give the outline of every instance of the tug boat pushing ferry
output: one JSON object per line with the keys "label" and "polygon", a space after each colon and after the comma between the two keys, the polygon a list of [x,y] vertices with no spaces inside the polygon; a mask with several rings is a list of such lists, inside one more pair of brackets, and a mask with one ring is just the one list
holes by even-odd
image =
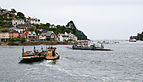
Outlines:
{"label": "tug boat pushing ferry", "polygon": [[57,52],[55,50],[57,49],[54,47],[49,47],[46,55],[45,54],[45,59],[48,60],[54,60],[59,59],[59,56]]}

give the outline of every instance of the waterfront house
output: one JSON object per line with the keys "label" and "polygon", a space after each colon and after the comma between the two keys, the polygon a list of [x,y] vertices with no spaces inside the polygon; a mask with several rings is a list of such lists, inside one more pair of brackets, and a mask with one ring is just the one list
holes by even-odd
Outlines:
{"label": "waterfront house", "polygon": [[21,24],[17,25],[17,28],[25,30],[29,28],[33,28],[36,29],[36,26],[32,25],[29,23],[24,23],[26,24]]}
{"label": "waterfront house", "polygon": [[10,32],[9,34],[9,38],[19,38],[19,33],[17,32]]}
{"label": "waterfront house", "polygon": [[52,31],[48,31],[46,34],[46,39],[49,40],[57,40],[56,34]]}
{"label": "waterfront house", "polygon": [[39,40],[41,41],[45,41],[46,39],[46,33],[43,33],[39,35]]}
{"label": "waterfront house", "polygon": [[35,40],[33,41],[37,40],[36,32],[35,31],[31,31],[27,30],[22,34],[21,38],[26,38],[27,41],[30,41]]}
{"label": "waterfront house", "polygon": [[14,18],[12,21],[12,25],[15,27],[20,24],[25,24],[24,19],[20,19]]}
{"label": "waterfront house", "polygon": [[39,35],[39,39],[40,41],[51,40],[57,40],[57,38],[56,34],[52,31],[48,31],[45,33],[43,33]]}
{"label": "waterfront house", "polygon": [[1,14],[3,18],[7,18],[8,19],[16,17],[15,16],[15,14],[11,12],[7,11],[3,12]]}
{"label": "waterfront house", "polygon": [[24,29],[16,28],[17,27],[12,27],[9,29],[10,32],[14,32],[23,33]]}
{"label": "waterfront house", "polygon": [[77,38],[74,34],[65,32],[64,34],[59,34],[58,37],[58,41],[62,41],[60,42],[71,40],[73,41],[77,41]]}
{"label": "waterfront house", "polygon": [[0,35],[0,42],[5,42],[9,40],[9,33],[7,32],[1,32]]}
{"label": "waterfront house", "polygon": [[34,31],[29,31],[27,35],[27,40],[30,41],[35,40],[33,41],[37,40],[36,32]]}

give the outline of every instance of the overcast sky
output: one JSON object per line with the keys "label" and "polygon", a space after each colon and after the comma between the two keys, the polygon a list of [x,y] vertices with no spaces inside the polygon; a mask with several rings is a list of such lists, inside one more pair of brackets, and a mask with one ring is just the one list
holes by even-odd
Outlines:
{"label": "overcast sky", "polygon": [[73,20],[77,28],[81,30],[87,35],[89,39],[100,40],[106,40],[104,39],[112,40],[116,39],[123,40],[127,40],[131,35],[135,35],[138,33],[143,31],[143,0],[0,0],[0,6],[3,8],[9,9],[13,8],[17,10],[18,11],[23,12],[26,16],[35,17],[41,19],[41,22],[44,23],[48,22],[54,24],[66,25],[70,20]]}

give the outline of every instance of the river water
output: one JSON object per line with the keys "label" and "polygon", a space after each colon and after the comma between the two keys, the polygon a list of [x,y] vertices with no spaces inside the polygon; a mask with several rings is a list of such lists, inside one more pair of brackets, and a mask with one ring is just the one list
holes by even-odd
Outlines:
{"label": "river water", "polygon": [[[107,48],[109,48],[113,50],[114,51],[100,51],[80,50],[72,50],[68,48],[67,49],[68,45],[56,45],[57,49],[57,51],[60,55],[61,56],[59,60],[57,60],[55,64],[51,61],[44,60],[44,61],[29,63],[19,63],[20,61],[19,56],[21,56],[21,50],[23,46],[0,46],[0,82],[143,82],[143,42],[132,42],[122,41],[118,44],[109,44],[103,45]],[[25,46],[25,50],[32,50],[34,46]],[[35,47],[40,48],[42,47],[40,46],[46,47],[46,45],[40,45]]]}

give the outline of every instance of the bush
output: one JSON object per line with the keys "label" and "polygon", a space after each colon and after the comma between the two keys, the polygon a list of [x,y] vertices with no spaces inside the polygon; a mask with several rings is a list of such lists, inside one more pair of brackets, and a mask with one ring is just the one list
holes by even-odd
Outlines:
{"label": "bush", "polygon": [[25,42],[26,41],[25,38],[12,38],[11,37],[10,42],[14,42],[18,41]]}

